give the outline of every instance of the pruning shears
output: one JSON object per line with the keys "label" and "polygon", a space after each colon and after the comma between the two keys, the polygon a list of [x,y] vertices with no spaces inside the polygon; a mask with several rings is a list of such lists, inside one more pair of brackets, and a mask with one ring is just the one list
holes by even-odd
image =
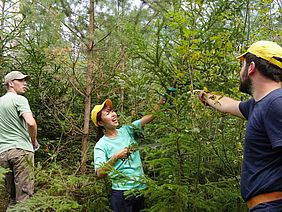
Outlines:
{"label": "pruning shears", "polygon": [[166,93],[162,94],[165,104],[167,102],[169,102],[170,106],[174,106],[173,102],[171,98],[171,97],[175,97],[176,89],[175,87],[168,87],[165,92]]}

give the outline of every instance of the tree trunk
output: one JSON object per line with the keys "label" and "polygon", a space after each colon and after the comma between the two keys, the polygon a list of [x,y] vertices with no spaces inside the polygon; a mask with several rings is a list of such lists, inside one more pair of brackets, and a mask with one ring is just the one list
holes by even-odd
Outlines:
{"label": "tree trunk", "polygon": [[88,64],[87,68],[86,83],[85,104],[84,120],[83,131],[81,155],[81,170],[82,174],[86,174],[86,160],[88,143],[89,133],[90,112],[91,110],[91,95],[92,85],[93,71],[95,68],[93,51],[94,39],[94,0],[90,0],[90,5],[89,30],[87,52]]}

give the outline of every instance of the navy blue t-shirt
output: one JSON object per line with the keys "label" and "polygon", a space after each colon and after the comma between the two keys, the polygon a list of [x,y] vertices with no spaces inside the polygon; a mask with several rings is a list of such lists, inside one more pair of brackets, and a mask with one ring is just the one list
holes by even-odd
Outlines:
{"label": "navy blue t-shirt", "polygon": [[240,103],[239,107],[241,112],[248,121],[247,127],[246,128],[244,154],[241,179],[241,193],[244,200],[247,201],[254,196],[262,193],[266,193],[276,191],[282,191],[282,88],[273,91],[259,101],[257,102],[253,99]]}

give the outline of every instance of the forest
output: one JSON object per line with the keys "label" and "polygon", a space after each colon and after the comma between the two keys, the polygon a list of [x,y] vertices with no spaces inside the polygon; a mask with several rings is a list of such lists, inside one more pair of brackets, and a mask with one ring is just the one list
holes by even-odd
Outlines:
{"label": "forest", "polygon": [[[121,124],[129,123],[153,111],[155,115],[155,120],[146,127],[140,142],[143,165],[149,187],[142,192],[146,199],[146,211],[155,212],[209,211],[236,212],[247,211],[247,207],[240,194],[240,179],[246,121],[216,111],[210,107],[206,107],[199,101],[195,91],[203,89],[240,100],[245,100],[250,97],[239,92],[239,80],[240,62],[236,57],[245,51],[252,42],[263,40],[270,40],[282,45],[282,4],[281,0],[131,0],[0,0],[0,76],[2,80],[7,73],[15,69],[31,76],[26,94],[38,126],[38,140],[41,148],[35,153],[35,195],[23,204],[29,207],[31,211],[111,211],[109,200],[111,185],[109,179],[96,179],[92,152],[96,142],[95,128],[89,116],[93,107],[108,98],[112,100]],[[4,169],[0,168],[0,211],[4,211],[9,199],[4,190]],[[173,92],[166,96],[168,101],[157,112],[152,109],[163,95],[173,88]],[[6,87],[1,84],[0,93],[2,97],[6,92]],[[19,212],[22,205],[18,204]]]}

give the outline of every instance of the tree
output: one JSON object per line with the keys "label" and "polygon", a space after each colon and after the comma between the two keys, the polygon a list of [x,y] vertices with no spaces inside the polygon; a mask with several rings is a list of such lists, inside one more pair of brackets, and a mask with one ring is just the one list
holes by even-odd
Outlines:
{"label": "tree", "polygon": [[93,210],[110,211],[107,194],[110,188],[109,181],[97,181],[94,175],[92,159],[95,133],[89,121],[91,105],[99,104],[106,98],[112,98],[115,108],[119,108],[120,123],[128,123],[151,111],[154,104],[168,89],[175,90],[167,96],[167,104],[158,112],[152,125],[146,127],[140,146],[148,182],[148,189],[144,191],[149,211],[244,211],[246,207],[239,194],[239,185],[244,133],[244,122],[204,107],[193,94],[194,90],[205,88],[237,98],[246,99],[238,91],[238,82],[239,64],[235,58],[253,41],[262,39],[273,40],[281,44],[281,1],[251,0],[229,1],[225,0],[185,1],[142,1],[138,7],[131,7],[132,1],[70,1],[66,0],[16,1],[2,1],[0,43],[1,47],[0,62],[2,76],[12,68],[18,68],[32,77],[27,95],[39,126],[39,140],[41,147],[36,158],[37,166],[36,195],[26,204],[33,210],[66,210],[89,211]]}
{"label": "tree", "polygon": [[82,144],[82,152],[81,169],[82,173],[86,173],[86,163],[85,158],[87,150],[87,146],[89,134],[89,122],[90,118],[91,102],[91,96],[93,72],[95,70],[94,57],[93,51],[94,43],[93,39],[94,35],[94,0],[90,0],[90,4],[89,23],[89,42],[87,46],[87,56],[88,62],[86,78],[87,77],[86,81],[85,104],[84,122]]}

